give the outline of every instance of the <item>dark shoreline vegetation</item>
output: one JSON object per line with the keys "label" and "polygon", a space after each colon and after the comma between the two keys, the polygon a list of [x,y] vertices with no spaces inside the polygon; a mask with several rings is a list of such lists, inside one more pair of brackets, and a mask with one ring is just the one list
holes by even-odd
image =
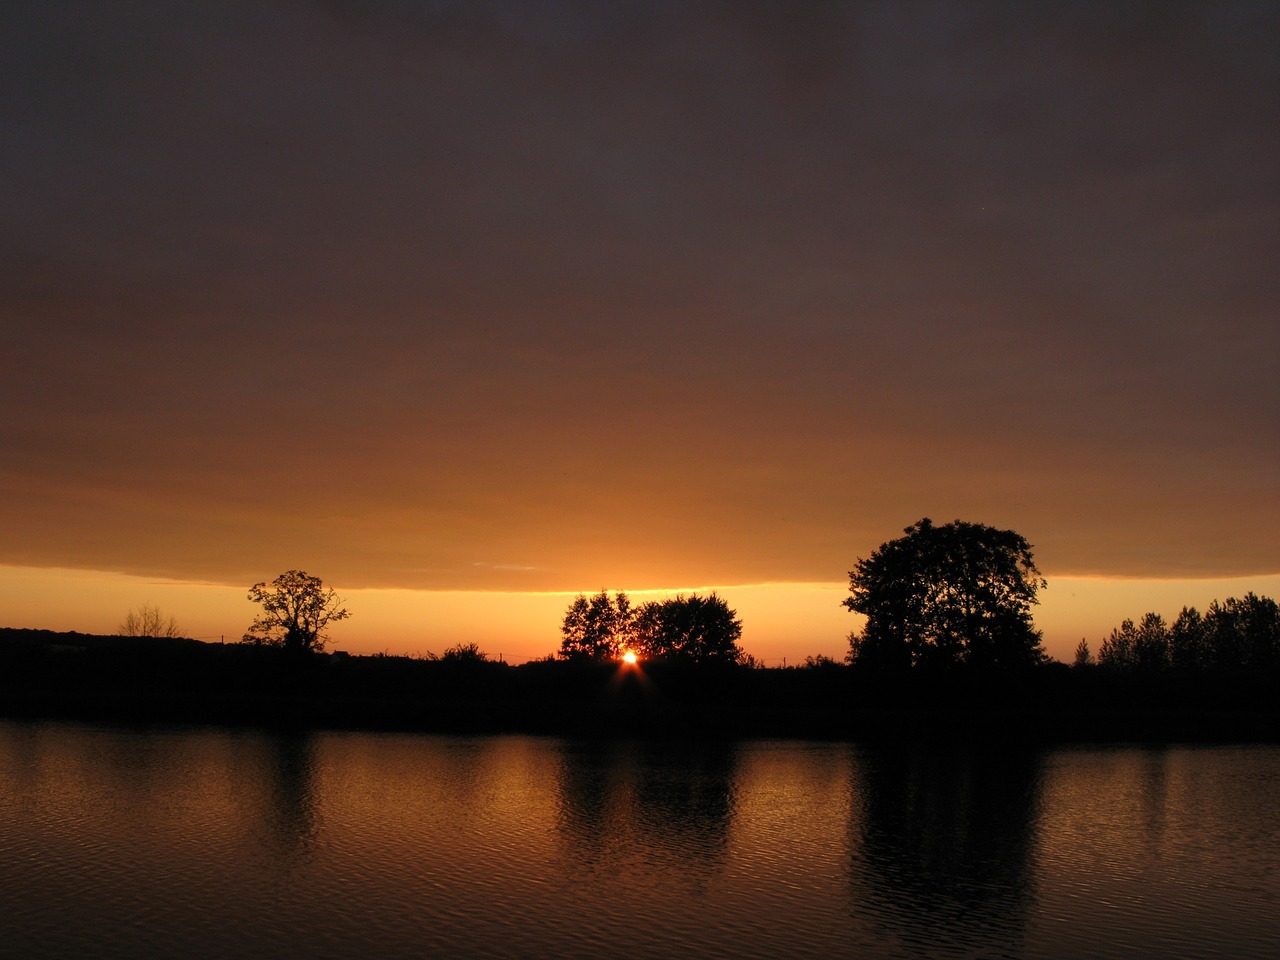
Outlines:
{"label": "dark shoreline vegetation", "polygon": [[0,715],[8,718],[223,725],[295,729],[397,730],[448,733],[525,733],[568,736],[779,737],[863,740],[923,739],[1047,743],[1280,741],[1280,669],[1140,671],[1046,662],[1019,671],[920,671],[890,677],[821,658],[796,668],[763,668],[721,663],[642,662],[639,666],[544,659],[515,666],[482,659],[419,659],[383,655],[311,654],[299,657],[279,648],[170,638],[117,637],[0,628]]}

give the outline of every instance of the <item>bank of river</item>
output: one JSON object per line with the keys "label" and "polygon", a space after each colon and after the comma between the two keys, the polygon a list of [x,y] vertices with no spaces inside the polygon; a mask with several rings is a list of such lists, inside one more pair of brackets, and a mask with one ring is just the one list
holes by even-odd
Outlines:
{"label": "bank of river", "polygon": [[894,680],[864,675],[838,665],[797,669],[700,668],[677,664],[611,664],[452,662],[386,657],[325,656],[296,663],[274,650],[183,642],[125,642],[113,637],[77,641],[79,635],[0,643],[0,716],[136,722],[178,722],[297,729],[372,729],[467,733],[516,732],[571,736],[596,735],[779,737],[862,740],[923,739],[995,739],[1036,743],[1280,741],[1280,678],[1255,675],[1240,677],[1126,677],[1051,664],[1020,675],[916,676]]}

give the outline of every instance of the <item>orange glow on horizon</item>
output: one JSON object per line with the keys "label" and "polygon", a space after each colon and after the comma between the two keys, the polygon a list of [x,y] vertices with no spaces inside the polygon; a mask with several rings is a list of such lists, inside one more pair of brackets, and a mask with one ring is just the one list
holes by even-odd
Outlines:
{"label": "orange glow on horizon", "polygon": [[621,658],[622,662],[629,665],[637,664],[638,658],[635,652],[631,651],[626,651]]}
{"label": "orange glow on horizon", "polygon": [[[413,656],[442,652],[454,644],[475,642],[513,665],[553,654],[560,644],[560,623],[574,593],[519,593],[350,588],[334,584],[354,616],[333,629],[332,649],[363,656],[381,652]],[[148,602],[175,616],[185,635],[207,641],[237,642],[257,611],[246,598],[245,587],[139,577],[99,571],[0,565],[0,626],[112,634],[130,609]],[[1044,631],[1047,653],[1068,664],[1081,637],[1096,651],[1120,621],[1154,610],[1171,622],[1184,604],[1204,611],[1210,602],[1251,592],[1280,598],[1280,574],[1213,580],[1146,580],[1057,576],[1049,572],[1050,585],[1034,612],[1036,626]],[[717,591],[744,622],[741,647],[770,667],[796,664],[819,654],[840,660],[848,651],[848,634],[863,622],[841,605],[849,590],[846,582],[683,587],[683,593]],[[629,591],[633,599],[660,599],[682,590]],[[618,656],[617,663],[627,672],[641,669],[641,657],[633,664]]]}

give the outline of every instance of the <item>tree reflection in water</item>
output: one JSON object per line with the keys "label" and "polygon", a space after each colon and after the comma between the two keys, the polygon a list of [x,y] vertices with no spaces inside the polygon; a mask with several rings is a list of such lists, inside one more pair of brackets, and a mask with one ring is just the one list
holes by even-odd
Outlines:
{"label": "tree reflection in water", "polygon": [[262,817],[272,856],[279,862],[290,867],[301,867],[310,861],[318,831],[316,803],[317,784],[315,735],[304,732],[283,732],[263,739],[262,743],[264,774],[260,781],[267,785]]}
{"label": "tree reflection in water", "polygon": [[590,871],[617,871],[643,867],[646,876],[666,876],[669,869],[677,880],[704,881],[723,864],[732,814],[736,747],[727,743],[622,742],[566,743],[560,769],[557,824],[569,859]]}
{"label": "tree reflection in water", "polygon": [[881,942],[896,942],[904,954],[939,956],[1021,955],[1027,922],[1035,896],[1033,861],[1042,773],[1040,756],[1032,750],[1012,748],[897,746],[869,747],[861,751],[856,769],[861,805],[855,806],[852,842],[855,911]]}

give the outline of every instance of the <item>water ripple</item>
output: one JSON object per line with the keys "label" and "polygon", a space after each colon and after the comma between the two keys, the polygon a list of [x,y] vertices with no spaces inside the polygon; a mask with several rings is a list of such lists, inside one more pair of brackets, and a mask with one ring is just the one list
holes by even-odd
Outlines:
{"label": "water ripple", "polygon": [[1280,842],[1272,828],[1279,814],[1280,752],[1273,748],[1079,750],[995,757],[970,752],[878,751],[836,744],[576,744],[552,740],[337,734],[295,737],[209,731],[125,731],[73,725],[0,725],[0,957],[322,957],[872,957],[1271,957],[1280,938]]}

